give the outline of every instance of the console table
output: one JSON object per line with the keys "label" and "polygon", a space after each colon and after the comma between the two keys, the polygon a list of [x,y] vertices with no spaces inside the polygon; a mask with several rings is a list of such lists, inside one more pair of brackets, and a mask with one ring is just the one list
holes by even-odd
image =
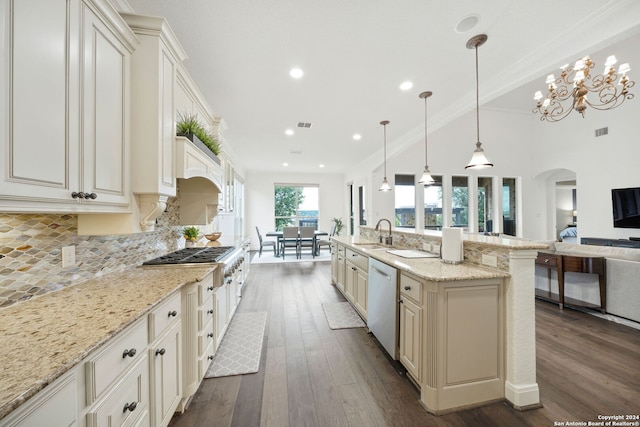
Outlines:
{"label": "console table", "polygon": [[[595,257],[587,255],[572,254],[570,255],[553,252],[549,252],[539,251],[535,264],[548,269],[550,278],[551,270],[557,271],[558,289],[558,295],[554,294],[550,291],[545,291],[536,289],[536,297],[554,302],[558,302],[560,308],[563,309],[565,304],[600,309],[602,313],[606,313],[606,261],[604,257]],[[600,296],[600,305],[596,306],[582,301],[571,298],[565,298],[564,293],[564,276],[565,272],[591,273],[598,275]]]}

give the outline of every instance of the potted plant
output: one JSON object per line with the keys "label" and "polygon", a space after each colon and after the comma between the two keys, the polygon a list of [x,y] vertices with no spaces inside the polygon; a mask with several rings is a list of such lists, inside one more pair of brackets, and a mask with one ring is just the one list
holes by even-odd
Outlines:
{"label": "potted plant", "polygon": [[339,237],[340,233],[344,226],[343,223],[342,218],[333,217],[332,221],[335,225],[335,235]]}
{"label": "potted plant", "polygon": [[220,160],[218,156],[221,150],[220,144],[216,138],[208,131],[204,127],[199,121],[195,114],[184,114],[178,113],[178,121],[176,124],[176,134],[179,136],[185,136],[190,140],[202,151],[219,164],[220,164]]}
{"label": "potted plant", "polygon": [[200,231],[197,227],[193,226],[189,226],[191,227],[186,227],[182,229],[182,233],[184,238],[185,238],[186,244],[185,242],[185,247],[191,247],[195,246],[195,242],[199,239],[198,238]]}

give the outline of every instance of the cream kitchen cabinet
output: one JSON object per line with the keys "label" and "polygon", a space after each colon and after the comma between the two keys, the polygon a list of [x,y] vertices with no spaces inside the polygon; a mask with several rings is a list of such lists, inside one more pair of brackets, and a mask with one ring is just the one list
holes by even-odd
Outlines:
{"label": "cream kitchen cabinet", "polygon": [[422,302],[422,283],[417,279],[405,273],[401,273],[400,278],[399,323],[399,357],[400,361],[405,367],[412,378],[417,382],[421,381],[422,351],[422,319],[423,315]]}
{"label": "cream kitchen cabinet", "polygon": [[338,259],[338,246],[337,242],[333,241],[332,241],[330,245],[331,257],[331,281],[333,284],[337,284]]}
{"label": "cream kitchen cabinet", "polygon": [[149,314],[149,339],[151,343],[148,351],[150,363],[150,414],[151,426],[163,427],[168,425],[180,401],[182,394],[182,347],[181,294],[177,292]]}
{"label": "cream kitchen cabinet", "polygon": [[353,305],[360,314],[366,321],[367,313],[367,296],[368,274],[368,257],[348,248],[347,247],[345,255],[346,262],[345,267],[345,280],[344,293],[346,297]]}
{"label": "cream kitchen cabinet", "polygon": [[335,269],[336,270],[334,274],[336,279],[335,283],[337,288],[344,294],[345,292],[345,281],[346,263],[346,259],[345,254],[346,250],[345,246],[341,245],[337,245],[337,251]]}
{"label": "cream kitchen cabinet", "polygon": [[0,81],[7,82],[0,87],[0,116],[2,120],[0,142],[0,196],[4,211],[39,212],[127,212],[130,208],[130,157],[129,110],[130,59],[137,43],[137,38],[106,0],[5,0],[0,3],[8,25],[2,26],[2,38],[10,42],[7,49],[3,50],[3,62],[10,66],[0,68]]}

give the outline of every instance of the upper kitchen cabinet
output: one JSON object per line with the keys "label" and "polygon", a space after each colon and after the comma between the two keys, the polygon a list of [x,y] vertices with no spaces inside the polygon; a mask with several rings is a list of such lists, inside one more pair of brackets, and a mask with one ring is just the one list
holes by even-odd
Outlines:
{"label": "upper kitchen cabinet", "polygon": [[21,212],[126,212],[130,210],[130,132],[129,125],[131,56],[138,42],[135,35],[107,0],[1,0],[1,38],[3,66],[0,70],[0,129],[0,196],[4,211]]}
{"label": "upper kitchen cabinet", "polygon": [[176,134],[175,125],[176,103],[175,99],[177,72],[180,63],[187,57],[165,18],[151,17],[122,13],[121,15],[140,40],[140,45],[133,56],[132,89],[132,135],[133,141],[132,154],[135,161],[132,168],[132,189],[138,200],[140,212],[140,226],[143,231],[153,229],[156,218],[165,210],[168,197],[176,197],[175,142]]}

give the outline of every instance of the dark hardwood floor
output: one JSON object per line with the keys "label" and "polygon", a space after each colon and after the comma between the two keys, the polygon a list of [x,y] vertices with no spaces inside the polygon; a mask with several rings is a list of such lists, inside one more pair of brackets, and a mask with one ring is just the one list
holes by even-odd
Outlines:
{"label": "dark hardwood floor", "polygon": [[598,415],[640,415],[640,331],[570,309],[560,311],[555,304],[536,301],[537,361],[537,378],[543,408],[521,412],[503,402],[439,416],[428,414],[419,401],[419,392],[391,363],[373,337],[367,334],[364,328],[336,330],[329,329],[321,306],[323,302],[345,301],[338,290],[330,284],[330,264],[326,262],[252,265],[248,284],[244,289],[239,311],[268,311],[268,318],[259,373],[204,380],[185,413],[175,415],[171,422],[172,427],[195,426],[278,426],[453,426],[458,427],[509,426],[555,426],[554,422],[583,421],[598,421]]}

